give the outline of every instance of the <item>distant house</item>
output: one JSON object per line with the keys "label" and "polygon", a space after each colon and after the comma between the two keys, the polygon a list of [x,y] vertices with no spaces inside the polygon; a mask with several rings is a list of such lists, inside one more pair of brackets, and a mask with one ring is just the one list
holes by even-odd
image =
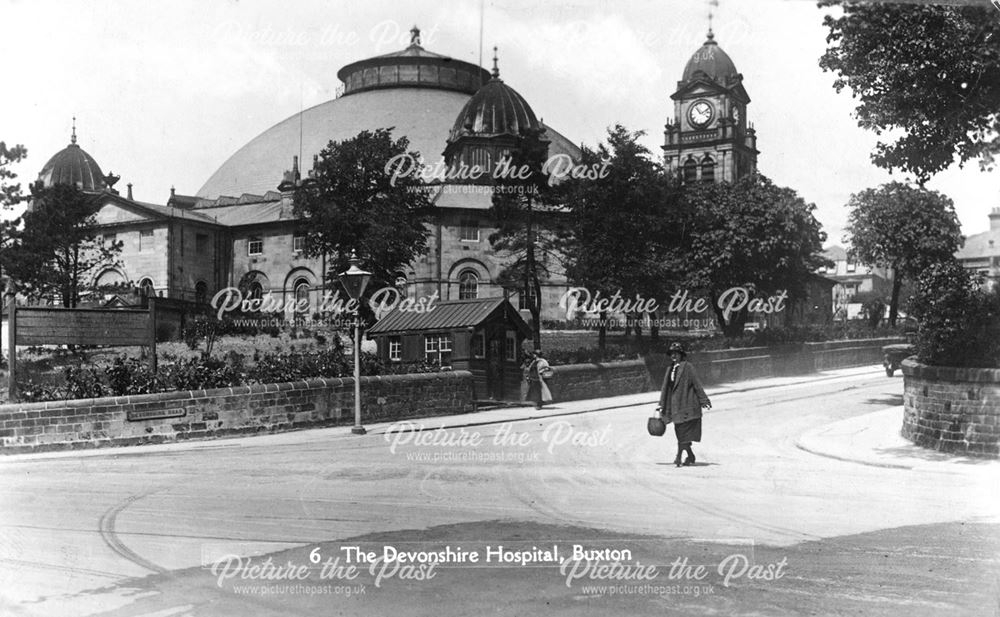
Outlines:
{"label": "distant house", "polygon": [[996,287],[1000,282],[1000,208],[994,208],[989,215],[990,227],[988,231],[967,237],[963,247],[956,253],[956,257],[966,269],[984,276],[989,287]]}
{"label": "distant house", "polygon": [[505,297],[495,297],[435,303],[431,311],[422,313],[401,311],[397,308],[387,314],[368,330],[367,336],[377,342],[379,359],[386,364],[422,362],[456,370],[468,370],[473,374],[476,399],[515,400],[520,397],[521,370],[520,366],[522,343],[530,334],[530,328]]}
{"label": "distant house", "polygon": [[834,245],[825,249],[823,256],[832,261],[835,265],[820,270],[818,274],[835,282],[832,292],[834,320],[856,319],[861,317],[861,305],[873,296],[883,297],[887,303],[892,289],[892,279],[889,269],[866,266],[851,259],[847,250],[840,246]]}

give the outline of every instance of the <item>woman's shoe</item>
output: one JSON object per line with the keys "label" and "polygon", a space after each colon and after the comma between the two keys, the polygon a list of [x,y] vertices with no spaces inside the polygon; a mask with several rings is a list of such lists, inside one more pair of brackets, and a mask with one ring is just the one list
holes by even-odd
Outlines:
{"label": "woman's shoe", "polygon": [[682,466],[681,455],[679,455],[675,458],[674,463],[676,467],[680,467]]}
{"label": "woman's shoe", "polygon": [[692,453],[683,463],[684,466],[694,466],[694,465],[696,461],[696,457]]}

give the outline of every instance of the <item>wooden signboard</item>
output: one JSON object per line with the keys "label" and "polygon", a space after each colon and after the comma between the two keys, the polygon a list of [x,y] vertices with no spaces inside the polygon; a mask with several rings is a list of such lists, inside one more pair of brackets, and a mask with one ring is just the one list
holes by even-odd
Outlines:
{"label": "wooden signboard", "polygon": [[9,401],[14,403],[17,395],[16,376],[16,346],[47,345],[87,345],[120,346],[140,345],[148,347],[151,370],[156,371],[155,333],[156,329],[155,298],[149,297],[148,310],[104,309],[72,309],[45,307],[16,307],[14,285],[10,284],[7,291],[8,325],[8,357]]}

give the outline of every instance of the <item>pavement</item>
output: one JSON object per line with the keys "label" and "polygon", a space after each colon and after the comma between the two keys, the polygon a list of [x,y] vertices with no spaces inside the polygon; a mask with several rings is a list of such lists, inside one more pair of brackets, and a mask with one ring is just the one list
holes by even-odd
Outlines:
{"label": "pavement", "polygon": [[[836,460],[883,468],[935,470],[941,471],[966,469],[971,465],[987,465],[990,460],[934,451],[915,445],[901,436],[903,406],[892,407],[831,423],[802,433],[795,441],[795,447],[812,454]],[[408,419],[365,426],[370,434],[383,434],[388,431],[454,429],[542,419],[648,406],[652,416],[658,401],[658,392],[648,392],[621,396],[561,402],[538,410],[531,406],[512,406],[467,414]],[[332,437],[349,437],[352,427],[338,427],[202,441],[103,449],[21,454],[4,456],[0,460],[40,460],[138,454],[154,451],[166,452],[211,449],[248,443],[256,445],[326,442]],[[838,380],[881,373],[882,367],[860,367],[798,377],[780,377],[717,385],[705,389],[710,397],[831,380]]]}

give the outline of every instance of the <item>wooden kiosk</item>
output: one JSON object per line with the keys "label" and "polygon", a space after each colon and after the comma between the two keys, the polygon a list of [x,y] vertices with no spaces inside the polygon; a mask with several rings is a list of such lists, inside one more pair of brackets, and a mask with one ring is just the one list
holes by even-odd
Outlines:
{"label": "wooden kiosk", "polygon": [[424,362],[440,366],[444,370],[469,370],[474,376],[476,400],[520,400],[522,342],[530,335],[530,328],[506,298],[496,297],[434,303],[433,310],[424,313],[406,312],[395,309],[384,316],[366,334],[378,343],[378,356],[385,364]]}

